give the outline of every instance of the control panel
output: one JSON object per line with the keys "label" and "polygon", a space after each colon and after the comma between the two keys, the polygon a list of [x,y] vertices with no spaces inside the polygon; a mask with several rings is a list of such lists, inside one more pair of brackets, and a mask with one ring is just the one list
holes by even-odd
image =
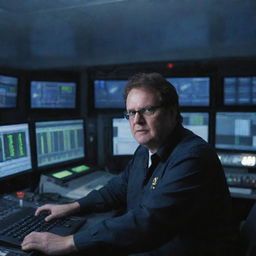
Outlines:
{"label": "control panel", "polygon": [[248,188],[256,189],[256,174],[248,174],[250,173],[244,174],[228,173],[224,174],[226,175],[227,182],[229,186],[241,187]]}
{"label": "control panel", "polygon": [[228,153],[218,152],[218,155],[221,162],[223,166],[231,166],[251,168],[255,168],[256,166],[256,154],[244,153]]}
{"label": "control panel", "polygon": [[229,189],[233,197],[245,198],[256,199],[256,154],[246,153],[238,153],[222,152],[218,154],[219,158],[224,168],[226,178]]}

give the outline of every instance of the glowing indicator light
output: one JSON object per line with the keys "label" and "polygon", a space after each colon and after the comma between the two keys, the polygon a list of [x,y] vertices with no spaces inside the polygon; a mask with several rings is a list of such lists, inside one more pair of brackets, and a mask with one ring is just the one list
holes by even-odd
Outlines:
{"label": "glowing indicator light", "polygon": [[242,156],[241,164],[244,166],[255,166],[256,162],[256,157],[254,156],[244,156],[243,158]]}
{"label": "glowing indicator light", "polygon": [[168,63],[167,66],[167,68],[171,69],[174,68],[174,64],[172,63]]}

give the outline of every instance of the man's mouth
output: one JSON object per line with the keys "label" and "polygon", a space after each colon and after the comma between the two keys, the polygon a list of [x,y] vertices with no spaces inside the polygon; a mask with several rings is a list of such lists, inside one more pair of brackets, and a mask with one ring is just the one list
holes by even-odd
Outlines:
{"label": "man's mouth", "polygon": [[136,130],[135,133],[146,133],[148,131],[145,129],[138,129],[140,130]]}

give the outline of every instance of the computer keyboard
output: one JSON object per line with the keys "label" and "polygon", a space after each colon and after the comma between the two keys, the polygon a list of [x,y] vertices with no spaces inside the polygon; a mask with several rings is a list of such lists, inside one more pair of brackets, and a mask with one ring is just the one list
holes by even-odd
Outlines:
{"label": "computer keyboard", "polygon": [[32,251],[28,252],[22,251],[21,249],[15,248],[9,248],[11,247],[7,248],[2,246],[0,246],[0,256],[29,256],[38,255],[36,254]]}
{"label": "computer keyboard", "polygon": [[17,210],[18,212],[17,204],[18,203],[10,200],[8,200],[1,198],[0,201],[0,221],[4,219],[10,215],[16,212]]}
{"label": "computer keyboard", "polygon": [[26,235],[33,231],[42,232],[46,231],[49,232],[64,236],[72,234],[75,232],[85,223],[86,219],[82,217],[74,216],[58,219],[53,220],[49,222],[44,221],[46,214],[40,214],[40,216],[34,216],[35,209],[31,207],[24,207],[4,219],[0,221],[0,244],[5,244],[16,247],[20,247],[21,243]]}

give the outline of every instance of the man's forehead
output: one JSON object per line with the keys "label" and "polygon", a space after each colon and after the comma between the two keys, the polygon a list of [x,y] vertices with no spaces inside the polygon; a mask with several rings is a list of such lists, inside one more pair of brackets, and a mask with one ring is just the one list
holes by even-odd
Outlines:
{"label": "man's forehead", "polygon": [[159,104],[161,100],[160,94],[156,90],[152,90],[141,88],[134,88],[129,92],[126,103],[127,107],[133,107],[137,106],[142,107],[148,106],[154,104]]}
{"label": "man's forehead", "polygon": [[133,95],[134,96],[138,94],[141,95],[145,94],[153,98],[160,99],[161,99],[160,93],[156,90],[152,88],[144,87],[138,87],[140,88],[135,88],[131,89],[131,90],[128,94],[128,98],[130,95],[130,99]]}

